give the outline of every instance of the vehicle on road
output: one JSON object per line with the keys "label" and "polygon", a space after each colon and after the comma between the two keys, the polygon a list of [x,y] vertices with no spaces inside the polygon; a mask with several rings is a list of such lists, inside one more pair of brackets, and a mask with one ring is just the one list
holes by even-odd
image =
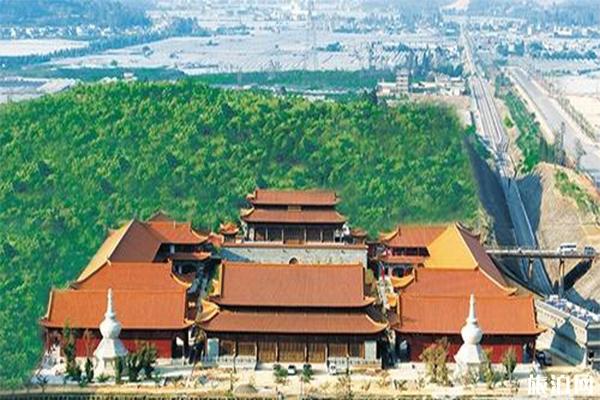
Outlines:
{"label": "vehicle on road", "polygon": [[595,248],[592,246],[586,245],[583,252],[585,256],[595,257],[597,253]]}
{"label": "vehicle on road", "polygon": [[287,372],[289,376],[293,376],[297,374],[297,370],[295,366],[293,365],[288,365],[287,370]]}
{"label": "vehicle on road", "polygon": [[545,350],[538,350],[540,351],[536,351],[535,357],[537,362],[543,367],[545,366],[549,366],[553,365],[552,355],[549,351]]}
{"label": "vehicle on road", "polygon": [[558,247],[557,252],[562,255],[567,255],[576,253],[577,249],[577,244],[575,243],[563,243]]}
{"label": "vehicle on road", "polygon": [[339,372],[338,371],[337,367],[335,363],[329,363],[328,367],[327,368],[329,374],[331,375],[335,375]]}

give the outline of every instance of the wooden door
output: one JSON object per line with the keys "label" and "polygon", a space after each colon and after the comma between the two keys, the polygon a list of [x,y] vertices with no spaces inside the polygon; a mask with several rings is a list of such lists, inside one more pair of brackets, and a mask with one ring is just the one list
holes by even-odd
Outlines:
{"label": "wooden door", "polygon": [[242,356],[255,356],[255,352],[256,348],[254,342],[238,342],[238,348],[237,355]]}
{"label": "wooden door", "polygon": [[308,362],[313,363],[322,363],[326,362],[326,343],[308,343]]}
{"label": "wooden door", "polygon": [[276,352],[276,342],[266,342],[258,342],[258,358],[259,362],[270,363],[277,361]]}
{"label": "wooden door", "polygon": [[279,362],[305,362],[305,344],[298,342],[279,342]]}
{"label": "wooden door", "polygon": [[345,343],[329,343],[329,356],[332,357],[345,357],[348,355],[347,348],[347,344]]}

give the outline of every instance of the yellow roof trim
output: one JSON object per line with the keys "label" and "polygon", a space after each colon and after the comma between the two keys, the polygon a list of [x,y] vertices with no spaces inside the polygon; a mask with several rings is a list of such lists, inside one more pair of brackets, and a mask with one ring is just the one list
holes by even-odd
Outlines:
{"label": "yellow roof trim", "polygon": [[390,277],[391,282],[394,289],[401,289],[406,288],[409,284],[413,282],[415,278],[413,274],[402,277],[393,277],[395,276]]}

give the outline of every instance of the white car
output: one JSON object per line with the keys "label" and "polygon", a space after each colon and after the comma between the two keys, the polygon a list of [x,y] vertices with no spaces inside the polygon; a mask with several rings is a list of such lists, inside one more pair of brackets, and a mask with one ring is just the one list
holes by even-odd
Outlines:
{"label": "white car", "polygon": [[559,254],[564,255],[574,254],[577,250],[577,244],[575,243],[563,243],[558,247],[557,251]]}

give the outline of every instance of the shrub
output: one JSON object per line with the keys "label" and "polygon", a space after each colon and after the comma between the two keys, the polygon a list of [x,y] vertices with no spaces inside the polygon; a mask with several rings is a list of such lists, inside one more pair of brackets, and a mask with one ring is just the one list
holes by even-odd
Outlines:
{"label": "shrub", "polygon": [[449,348],[448,339],[443,337],[425,349],[419,357],[426,365],[427,375],[429,379],[432,383],[448,386],[450,385],[449,372],[447,362]]}

